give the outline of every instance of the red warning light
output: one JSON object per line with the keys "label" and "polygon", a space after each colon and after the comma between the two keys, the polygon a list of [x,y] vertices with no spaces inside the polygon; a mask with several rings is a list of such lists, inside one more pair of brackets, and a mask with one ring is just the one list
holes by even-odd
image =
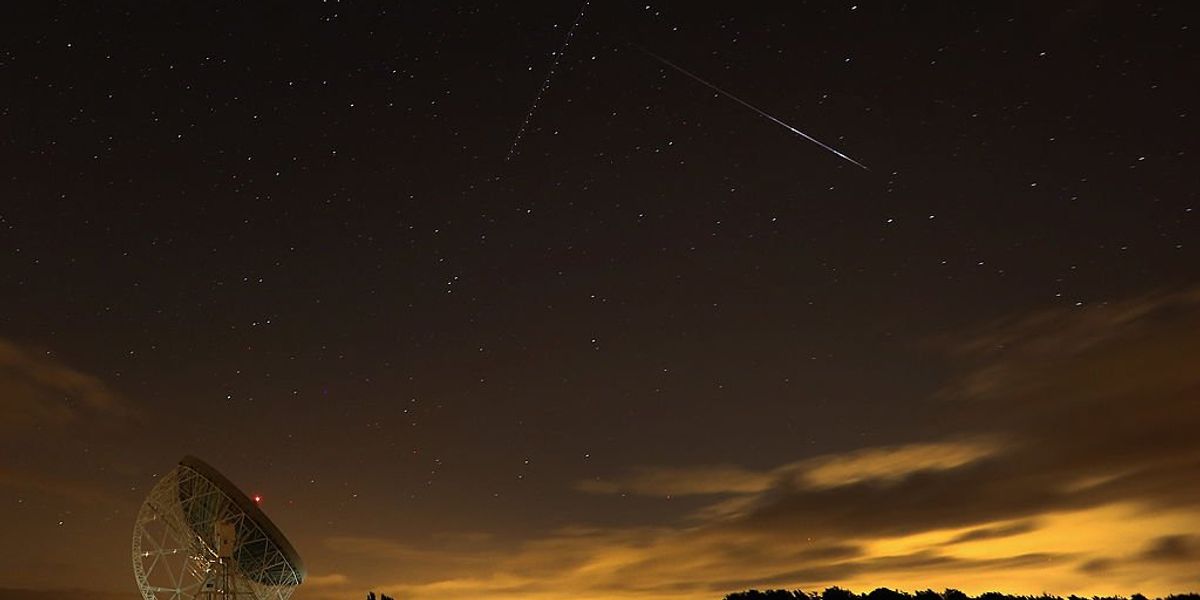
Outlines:
{"label": "red warning light", "polygon": [[261,504],[262,500],[262,496],[260,495],[254,495],[253,497],[253,501],[257,504]]}

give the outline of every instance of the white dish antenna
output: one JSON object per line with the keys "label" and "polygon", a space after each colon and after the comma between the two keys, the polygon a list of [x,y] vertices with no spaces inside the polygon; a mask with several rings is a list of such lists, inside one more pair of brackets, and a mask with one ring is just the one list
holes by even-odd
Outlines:
{"label": "white dish antenna", "polygon": [[133,569],[143,600],[287,600],[306,575],[303,563],[290,543],[254,502],[215,469],[197,458],[188,456],[154,486],[143,503],[134,526],[132,545]]}

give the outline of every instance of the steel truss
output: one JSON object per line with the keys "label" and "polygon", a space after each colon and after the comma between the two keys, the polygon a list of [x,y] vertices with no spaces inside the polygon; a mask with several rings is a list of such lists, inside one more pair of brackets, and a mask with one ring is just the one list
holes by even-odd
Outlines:
{"label": "steel truss", "polygon": [[[252,519],[219,487],[195,470],[181,464],[161,479],[150,492],[140,509],[134,526],[132,540],[132,558],[134,573],[144,600],[288,600],[295,588],[301,583],[303,576],[258,524]],[[221,543],[221,531],[235,531],[234,540]]]}

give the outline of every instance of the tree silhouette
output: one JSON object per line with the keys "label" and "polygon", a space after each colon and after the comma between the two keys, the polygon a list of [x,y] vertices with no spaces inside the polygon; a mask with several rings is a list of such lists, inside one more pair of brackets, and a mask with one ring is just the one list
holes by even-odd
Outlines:
{"label": "tree silhouette", "polygon": [[821,600],[858,600],[856,596],[853,592],[834,586],[825,589],[821,595]]}
{"label": "tree silhouette", "polygon": [[877,588],[866,595],[866,600],[911,600],[911,597],[907,593],[895,591],[888,588],[884,588]]}

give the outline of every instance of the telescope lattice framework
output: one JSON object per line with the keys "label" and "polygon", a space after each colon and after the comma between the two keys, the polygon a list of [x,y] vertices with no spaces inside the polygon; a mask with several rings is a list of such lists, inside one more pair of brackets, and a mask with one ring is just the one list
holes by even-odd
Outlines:
{"label": "telescope lattice framework", "polygon": [[147,496],[138,513],[132,536],[132,558],[134,574],[144,600],[287,600],[305,577],[303,564],[293,547],[257,505],[220,473],[199,459],[188,456],[157,482]]}

